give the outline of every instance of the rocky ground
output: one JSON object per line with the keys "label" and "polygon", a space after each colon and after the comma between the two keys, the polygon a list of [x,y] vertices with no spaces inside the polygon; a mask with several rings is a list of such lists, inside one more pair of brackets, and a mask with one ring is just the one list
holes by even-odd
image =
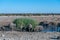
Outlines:
{"label": "rocky ground", "polygon": [[[60,33],[58,32],[45,32],[47,33],[43,32],[20,32],[14,31],[10,31],[6,32],[8,31],[4,32],[0,31],[0,40],[60,40],[60,39],[57,39],[58,36],[60,36]],[[3,23],[3,25],[8,24],[8,23],[13,21],[14,19],[19,18],[26,17],[27,18],[31,18],[37,20],[39,22],[45,20],[52,21],[53,18],[55,19],[53,21],[56,20],[56,17],[60,18],[60,16],[52,17],[53,16],[50,17],[46,16],[48,17],[44,16],[40,16],[42,17],[38,16],[34,17],[35,16],[32,17],[28,16],[30,17],[26,16],[0,16],[0,27]],[[59,22],[59,21],[58,20],[58,22]]]}
{"label": "rocky ground", "polygon": [[56,23],[60,22],[60,15],[58,16],[59,15],[54,16],[50,15],[52,16],[0,16],[0,26],[3,24],[4,25],[9,23],[13,21],[14,19],[19,18],[28,18],[33,19],[37,21],[39,23],[42,21],[48,21],[48,23],[51,22],[55,22]]}
{"label": "rocky ground", "polygon": [[[58,37],[56,36],[60,36],[60,33],[58,32],[45,32],[47,33],[41,32],[18,32],[14,31],[11,31],[7,32],[0,32],[0,40],[60,40],[60,39],[56,39]],[[52,38],[56,38],[54,39],[50,39]]]}

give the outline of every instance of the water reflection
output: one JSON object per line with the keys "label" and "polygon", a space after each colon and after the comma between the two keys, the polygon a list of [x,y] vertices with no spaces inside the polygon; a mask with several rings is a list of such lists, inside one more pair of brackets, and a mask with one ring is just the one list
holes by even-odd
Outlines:
{"label": "water reflection", "polygon": [[43,26],[43,30],[41,31],[46,32],[60,32],[60,23],[57,23],[57,25],[53,22],[48,22],[50,23],[44,22],[40,22],[39,25]]}
{"label": "water reflection", "polygon": [[[32,31],[32,28],[28,27],[23,27],[21,30],[23,32],[36,32],[36,31],[39,32],[60,32],[60,23],[54,24],[56,23],[52,22],[47,23],[47,21],[45,22],[41,22],[37,25],[39,26],[36,26]],[[15,26],[16,27],[15,23],[14,25],[9,25],[11,24],[1,27],[0,28],[1,31],[12,31],[12,28],[14,32],[15,31],[20,31],[20,28],[19,30],[16,30]],[[30,31],[30,29],[31,29],[31,30]],[[28,30],[29,31],[27,31],[27,30]]]}

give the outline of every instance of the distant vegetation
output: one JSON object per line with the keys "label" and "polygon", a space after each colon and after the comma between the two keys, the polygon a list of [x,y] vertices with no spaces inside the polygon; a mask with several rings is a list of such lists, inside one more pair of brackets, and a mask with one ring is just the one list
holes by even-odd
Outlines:
{"label": "distant vegetation", "polygon": [[4,13],[0,13],[0,16],[37,16],[46,15],[44,16],[53,15],[60,15],[59,13],[7,13],[9,14]]}

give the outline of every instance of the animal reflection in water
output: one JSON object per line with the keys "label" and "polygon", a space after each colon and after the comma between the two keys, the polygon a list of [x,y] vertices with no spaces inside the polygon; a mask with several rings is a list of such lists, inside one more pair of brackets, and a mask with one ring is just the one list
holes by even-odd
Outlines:
{"label": "animal reflection in water", "polygon": [[52,31],[59,32],[60,32],[60,23],[57,23],[57,25],[53,22],[48,22],[50,23],[45,22],[41,22],[34,28],[33,29],[31,24],[30,24],[25,27],[22,27],[18,30],[16,29],[16,25],[12,23],[8,24],[9,25],[5,25],[1,27],[0,26],[0,31],[13,31],[11,30],[15,31],[22,31],[25,32],[23,31],[28,32],[45,32],[43,31],[48,32],[46,31],[50,32],[48,31],[54,32]]}

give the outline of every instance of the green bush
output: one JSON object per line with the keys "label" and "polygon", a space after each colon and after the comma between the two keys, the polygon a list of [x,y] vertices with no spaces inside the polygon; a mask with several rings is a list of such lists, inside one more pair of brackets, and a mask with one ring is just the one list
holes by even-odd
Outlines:
{"label": "green bush", "polygon": [[16,24],[16,28],[20,29],[22,24],[23,27],[27,27],[27,25],[32,24],[32,28],[35,28],[37,26],[37,22],[35,20],[26,18],[20,18],[16,19],[12,22]]}

